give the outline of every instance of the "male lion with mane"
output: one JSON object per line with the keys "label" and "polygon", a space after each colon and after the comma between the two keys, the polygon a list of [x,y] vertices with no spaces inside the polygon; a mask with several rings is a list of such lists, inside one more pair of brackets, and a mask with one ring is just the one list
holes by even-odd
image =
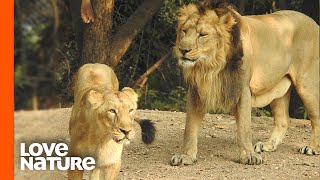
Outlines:
{"label": "male lion with mane", "polygon": [[[183,6],[179,11],[176,44],[174,51],[182,68],[185,80],[188,84],[187,105],[187,115],[184,136],[184,142],[182,154],[176,154],[171,159],[171,165],[185,165],[192,164],[196,161],[197,149],[197,136],[200,124],[206,113],[210,110],[219,113],[232,113],[236,116],[237,130],[237,141],[239,149],[239,161],[243,164],[260,164],[264,161],[258,153],[265,151],[274,151],[284,138],[290,122],[288,110],[291,88],[294,85],[306,108],[311,122],[312,129],[310,143],[300,148],[299,153],[310,155],[318,155],[320,146],[319,91],[319,26],[310,18],[301,13],[293,11],[281,11],[266,15],[241,16],[228,2],[221,1],[206,1],[199,4],[191,4]],[[263,107],[270,104],[275,123],[274,129],[268,141],[260,142],[253,146],[251,140],[251,107]]]}
{"label": "male lion with mane", "polygon": [[[149,120],[138,120],[134,118],[136,113],[138,96],[132,88],[125,87],[119,92],[119,83],[115,74],[111,68],[103,64],[85,64],[79,70],[77,74],[74,93],[74,104],[72,110],[71,118],[69,124],[69,131],[71,139],[70,144],[70,151],[69,156],[85,157],[89,156],[94,158],[96,162],[95,169],[91,171],[90,180],[106,179],[111,180],[116,179],[120,170],[122,149],[124,144],[129,144],[134,135],[133,123],[135,119],[142,127],[142,140],[148,144],[154,140],[155,128]],[[83,171],[77,169],[68,171],[68,179],[82,180]]]}

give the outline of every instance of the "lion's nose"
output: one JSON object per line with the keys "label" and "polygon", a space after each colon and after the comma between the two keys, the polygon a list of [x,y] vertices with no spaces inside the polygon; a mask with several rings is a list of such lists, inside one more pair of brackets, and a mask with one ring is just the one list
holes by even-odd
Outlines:
{"label": "lion's nose", "polygon": [[179,47],[180,52],[184,55],[189,52],[190,52],[190,49],[180,49]]}
{"label": "lion's nose", "polygon": [[132,130],[130,129],[120,129],[121,132],[125,135],[126,135]]}

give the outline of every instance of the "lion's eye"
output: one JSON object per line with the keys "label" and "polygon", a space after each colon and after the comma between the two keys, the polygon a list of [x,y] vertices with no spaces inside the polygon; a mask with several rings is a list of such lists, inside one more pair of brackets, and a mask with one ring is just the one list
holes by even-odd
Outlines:
{"label": "lion's eye", "polygon": [[182,29],[182,32],[186,34],[187,32],[187,30],[186,29]]}
{"label": "lion's eye", "polygon": [[110,109],[109,112],[115,114],[116,114],[116,110],[114,109]]}
{"label": "lion's eye", "polygon": [[135,109],[131,109],[130,108],[129,113],[132,113],[134,110]]}
{"label": "lion's eye", "polygon": [[199,36],[202,37],[209,35],[205,33],[200,33]]}

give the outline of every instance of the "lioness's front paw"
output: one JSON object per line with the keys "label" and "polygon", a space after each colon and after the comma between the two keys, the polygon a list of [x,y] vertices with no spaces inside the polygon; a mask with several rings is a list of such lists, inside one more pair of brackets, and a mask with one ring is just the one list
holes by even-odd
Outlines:
{"label": "lioness's front paw", "polygon": [[272,146],[274,145],[268,143],[264,143],[260,141],[258,142],[254,145],[254,151],[258,153],[265,152],[271,152],[276,150],[276,146]]}
{"label": "lioness's front paw", "polygon": [[263,159],[262,158],[259,154],[255,153],[250,153],[252,154],[248,154],[242,155],[240,157],[240,163],[244,164],[253,165],[258,165],[263,163]]}
{"label": "lioness's front paw", "polygon": [[183,154],[178,154],[174,155],[171,159],[170,164],[171,166],[186,165],[190,165],[194,163],[195,161],[196,163],[196,159],[191,157],[191,156]]}
{"label": "lioness's front paw", "polygon": [[309,156],[314,155],[319,155],[319,153],[315,147],[308,146],[304,146],[300,148],[299,148],[298,152],[300,152],[302,154],[311,155]]}

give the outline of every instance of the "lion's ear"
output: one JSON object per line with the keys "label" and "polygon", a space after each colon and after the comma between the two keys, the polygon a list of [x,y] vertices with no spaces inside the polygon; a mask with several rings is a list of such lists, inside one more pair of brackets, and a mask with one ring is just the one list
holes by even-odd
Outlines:
{"label": "lion's ear", "polygon": [[179,14],[178,18],[179,24],[183,23],[192,15],[196,13],[198,13],[198,9],[196,5],[192,4],[187,4],[189,5],[185,5],[178,9],[178,14]]}
{"label": "lion's ear", "polygon": [[127,87],[125,87],[120,91],[123,93],[127,95],[132,101],[137,102],[138,100],[138,96],[136,92],[131,88]]}
{"label": "lion's ear", "polygon": [[94,90],[90,90],[90,92],[88,94],[87,98],[87,102],[93,107],[98,107],[103,103],[104,97],[103,99],[103,94],[100,93]]}
{"label": "lion's ear", "polygon": [[236,23],[236,20],[235,19],[230,12],[226,14],[221,17],[220,20],[221,23],[225,24],[228,29],[232,28]]}

